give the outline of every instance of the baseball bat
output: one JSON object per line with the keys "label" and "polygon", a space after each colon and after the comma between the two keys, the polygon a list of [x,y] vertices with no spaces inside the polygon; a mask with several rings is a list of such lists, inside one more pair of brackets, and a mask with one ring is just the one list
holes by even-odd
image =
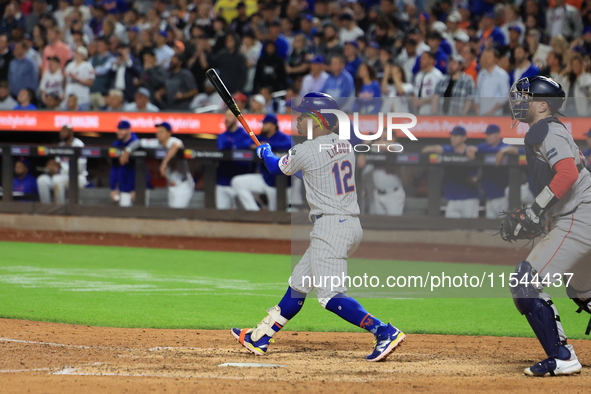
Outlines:
{"label": "baseball bat", "polygon": [[248,133],[251,138],[256,145],[256,146],[260,146],[261,144],[256,136],[246,121],[240,109],[225,85],[218,74],[215,69],[211,68],[206,71],[206,75],[211,82],[218,93],[224,102],[236,117],[237,119]]}

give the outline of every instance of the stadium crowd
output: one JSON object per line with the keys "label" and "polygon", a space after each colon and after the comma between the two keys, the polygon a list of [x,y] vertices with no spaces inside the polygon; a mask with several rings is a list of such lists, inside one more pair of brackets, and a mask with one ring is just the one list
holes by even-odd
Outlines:
{"label": "stadium crowd", "polygon": [[[223,105],[205,75],[205,70],[214,66],[242,107],[253,113],[282,113],[286,108],[279,104],[314,90],[320,90],[337,97],[358,97],[352,109],[362,113],[376,113],[381,110],[414,111],[424,115],[433,113],[499,115],[503,112],[511,82],[521,77],[541,74],[550,75],[562,83],[567,93],[566,111],[569,115],[587,116],[591,115],[591,0],[418,0],[249,0],[245,1],[227,0],[162,0],[129,2],[125,0],[13,0],[0,2],[0,109],[38,109],[133,111],[184,111],[209,108],[223,112]],[[286,100],[273,100],[280,95]]]}

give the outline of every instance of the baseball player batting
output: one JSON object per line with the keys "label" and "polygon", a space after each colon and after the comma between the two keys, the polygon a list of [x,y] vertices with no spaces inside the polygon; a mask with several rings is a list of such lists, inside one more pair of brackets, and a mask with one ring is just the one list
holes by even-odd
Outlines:
{"label": "baseball player batting", "polygon": [[514,126],[520,121],[529,124],[529,130],[525,137],[525,149],[528,167],[534,182],[537,194],[531,208],[517,209],[512,212],[514,226],[510,226],[504,220],[500,235],[518,240],[525,230],[535,232],[542,216],[550,217],[554,223],[546,237],[534,247],[526,260],[520,262],[516,268],[516,280],[511,287],[514,302],[519,312],[525,316],[548,357],[526,369],[525,374],[531,376],[571,375],[581,372],[581,365],[572,345],[568,344],[557,309],[543,288],[570,280],[566,288],[568,296],[583,310],[591,313],[591,279],[589,261],[591,246],[589,231],[591,224],[591,175],[585,167],[582,155],[567,129],[556,116],[565,114],[560,109],[565,99],[565,93],[560,84],[547,77],[538,76],[519,79],[511,88],[511,107]]}
{"label": "baseball player batting", "polygon": [[[257,148],[257,155],[264,160],[265,166],[274,175],[294,175],[301,171],[306,191],[306,199],[311,209],[309,217],[313,224],[310,246],[292,272],[287,291],[279,303],[268,310],[268,314],[255,328],[249,329],[232,328],[232,334],[243,346],[256,355],[265,355],[272,337],[301,310],[307,295],[315,288],[321,305],[345,320],[374,334],[376,339],[375,346],[371,354],[365,358],[369,361],[383,361],[405,338],[405,334],[390,324],[384,323],[366,311],[358,301],[345,295],[346,287],[332,288],[330,283],[323,285],[321,279],[327,277],[341,277],[347,273],[347,258],[357,249],[362,237],[362,229],[358,218],[359,208],[357,201],[354,168],[355,158],[350,141],[339,139],[332,131],[337,124],[337,116],[330,114],[321,114],[320,109],[339,109],[338,105],[331,96],[323,93],[308,93],[293,110],[301,113],[296,124],[299,135],[306,135],[309,119],[313,125],[313,138],[293,147],[288,154],[280,158],[272,153],[270,145],[263,144]],[[334,149],[320,151],[320,146],[333,145]]]}

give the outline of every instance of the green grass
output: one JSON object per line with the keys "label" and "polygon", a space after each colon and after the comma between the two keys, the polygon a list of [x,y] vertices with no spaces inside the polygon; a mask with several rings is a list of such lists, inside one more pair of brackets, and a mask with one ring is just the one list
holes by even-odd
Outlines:
{"label": "green grass", "polygon": [[[226,329],[233,326],[252,327],[265,315],[265,310],[277,303],[287,288],[286,282],[291,270],[290,256],[197,251],[0,242],[0,317],[98,326],[161,328]],[[533,336],[525,320],[516,310],[511,299],[507,298],[420,298],[414,299],[364,298],[359,300],[371,313],[384,320],[389,320],[407,333],[425,333],[512,336]],[[468,270],[475,272],[510,272],[512,267],[499,267],[421,262],[352,261],[350,275],[388,265],[390,273],[405,274],[427,271],[440,272],[445,266],[445,272]],[[309,299],[301,313],[289,323],[285,329],[311,331],[361,331],[324,309],[313,299]],[[566,331],[572,338],[582,338],[589,316],[585,313],[577,315],[573,301],[556,298],[555,302],[560,310]],[[404,293],[391,293],[400,297]]]}

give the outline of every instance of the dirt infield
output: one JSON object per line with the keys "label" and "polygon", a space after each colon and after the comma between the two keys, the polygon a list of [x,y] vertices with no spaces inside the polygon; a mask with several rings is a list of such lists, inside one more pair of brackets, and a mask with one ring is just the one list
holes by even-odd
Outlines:
{"label": "dirt infield", "polygon": [[[240,347],[227,331],[132,329],[106,328],[0,319],[0,393],[37,392],[49,393],[145,392],[333,392],[337,393],[418,392],[454,393],[461,392],[540,392],[542,378],[527,378],[522,373],[522,369],[545,356],[536,339],[429,335],[410,334],[405,343],[383,363],[368,363],[363,359],[373,346],[370,334],[280,332],[267,357],[256,357]],[[290,254],[290,243],[244,240],[226,240],[88,233],[72,233],[0,229],[0,240],[11,241],[107,245]],[[528,250],[424,245],[396,245],[396,259],[514,264]],[[543,391],[588,393],[591,383],[591,341],[573,340],[579,357],[586,368],[580,376],[543,379]],[[380,257],[388,246],[365,243],[358,254],[370,257]],[[281,365],[276,367],[254,368],[221,365],[227,363],[260,363]]]}
{"label": "dirt infield", "polygon": [[[529,378],[522,375],[522,368],[544,356],[535,339],[428,335],[408,335],[406,343],[384,362],[370,364],[362,359],[371,347],[371,336],[367,334],[280,332],[267,357],[256,357],[240,347],[227,331],[131,329],[104,328],[0,319],[0,392],[66,393],[121,392],[307,392],[357,393],[390,392],[431,392],[446,393],[469,392],[539,392],[542,385],[545,392],[586,393],[591,385],[591,372],[585,371],[579,376],[550,378]],[[590,367],[591,345],[590,341],[573,341],[586,368]],[[261,363],[282,365],[277,367],[251,368],[219,365],[226,363]]]}

